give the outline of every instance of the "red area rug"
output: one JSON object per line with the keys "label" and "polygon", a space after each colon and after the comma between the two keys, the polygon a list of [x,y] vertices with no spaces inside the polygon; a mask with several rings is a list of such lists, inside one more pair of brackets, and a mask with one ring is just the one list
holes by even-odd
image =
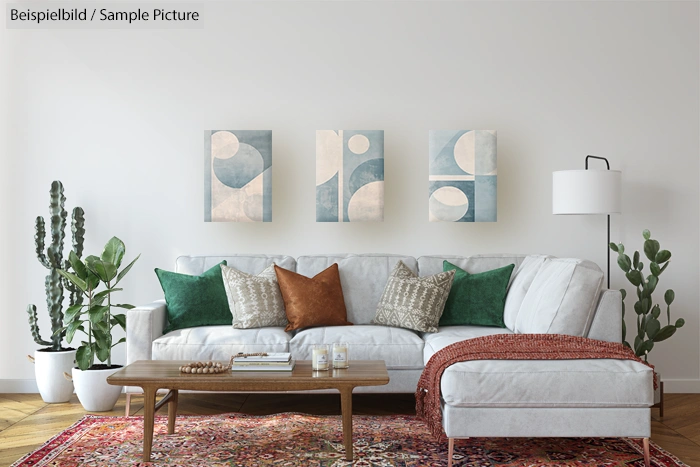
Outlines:
{"label": "red area rug", "polygon": [[[13,466],[50,466],[54,467],[83,466],[239,466],[252,467],[275,466],[352,466],[373,467],[406,466],[445,466],[447,459],[447,443],[436,443],[424,424],[411,416],[354,416],[355,463],[345,462],[340,416],[315,416],[293,413],[268,416],[254,416],[235,414],[212,416],[182,416],[177,418],[176,435],[167,435],[166,417],[157,417],[154,438],[152,464],[141,463],[143,426],[141,417],[117,417],[87,416],[49,441],[39,449],[16,462]],[[473,466],[606,466],[643,467],[641,444],[635,440],[586,438],[482,438],[457,441],[454,466]],[[671,454],[652,444],[652,466],[686,466]]]}

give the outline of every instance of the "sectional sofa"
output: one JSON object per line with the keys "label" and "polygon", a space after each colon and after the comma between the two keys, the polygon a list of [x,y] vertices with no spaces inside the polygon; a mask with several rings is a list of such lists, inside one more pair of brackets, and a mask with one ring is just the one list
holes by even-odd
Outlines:
{"label": "sectional sofa", "polygon": [[[603,274],[595,264],[587,261],[538,255],[423,256],[418,258],[398,255],[350,255],[291,256],[270,255],[182,256],[176,260],[176,272],[198,275],[225,259],[231,267],[250,274],[257,274],[272,263],[310,277],[337,262],[349,321],[353,326],[318,327],[288,333],[281,328],[235,329],[231,326],[206,326],[178,330],[162,335],[167,319],[165,302],[161,300],[129,310],[127,316],[127,363],[139,360],[226,360],[237,352],[289,351],[295,359],[310,359],[313,344],[349,343],[350,359],[380,359],[386,362],[391,382],[385,386],[358,388],[357,392],[413,393],[424,366],[435,353],[449,345],[462,340],[499,333],[549,333],[566,334],[613,342],[621,342],[621,297],[619,292],[602,288]],[[444,428],[452,446],[455,438],[487,436],[542,436],[629,437],[648,438],[650,434],[650,407],[653,403],[653,371],[635,360],[556,360],[538,361],[483,360],[454,364],[446,370],[441,380]],[[390,274],[399,260],[421,277],[442,272],[444,259],[473,274],[514,264],[505,304],[504,320],[506,327],[457,326],[441,327],[437,333],[421,333],[397,327],[370,325]]]}

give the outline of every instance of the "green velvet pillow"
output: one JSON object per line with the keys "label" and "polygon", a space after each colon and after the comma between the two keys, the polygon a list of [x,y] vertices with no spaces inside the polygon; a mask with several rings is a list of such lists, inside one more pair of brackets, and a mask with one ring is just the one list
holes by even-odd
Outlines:
{"label": "green velvet pillow", "polygon": [[454,280],[442,315],[439,322],[439,326],[466,325],[479,325],[506,328],[503,317],[507,288],[511,274],[514,268],[514,264],[477,274],[470,274],[449,262],[443,261],[443,271],[455,270]]}
{"label": "green velvet pillow", "polygon": [[192,327],[212,325],[232,325],[232,316],[222,278],[221,264],[226,265],[225,260],[198,276],[194,276],[166,271],[156,268],[155,271],[164,292],[167,305],[167,313],[169,324],[163,332],[167,333],[174,330]]}

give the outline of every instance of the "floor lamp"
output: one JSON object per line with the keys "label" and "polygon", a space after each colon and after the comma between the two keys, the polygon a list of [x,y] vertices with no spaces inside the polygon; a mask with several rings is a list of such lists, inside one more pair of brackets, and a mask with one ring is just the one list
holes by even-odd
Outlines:
{"label": "floor lamp", "polygon": [[[607,241],[606,245],[607,255],[607,285],[610,289],[610,214],[621,212],[621,171],[611,170],[608,160],[602,157],[588,155],[585,160],[585,170],[569,170],[553,172],[552,194],[553,198],[553,215],[573,215],[607,214]],[[589,159],[596,159],[605,161],[608,170],[588,169]]]}

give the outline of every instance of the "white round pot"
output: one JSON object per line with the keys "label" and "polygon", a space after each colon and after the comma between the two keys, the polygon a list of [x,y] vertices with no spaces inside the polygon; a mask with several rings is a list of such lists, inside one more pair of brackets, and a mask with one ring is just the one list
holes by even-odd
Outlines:
{"label": "white round pot", "polygon": [[106,378],[117,371],[122,367],[115,368],[92,370],[81,370],[78,368],[72,368],[72,376],[76,394],[84,409],[90,412],[100,412],[109,411],[113,409],[117,401],[122,390],[122,386],[116,386],[108,384]]}
{"label": "white round pot", "polygon": [[70,350],[54,352],[49,351],[35,350],[33,361],[35,365],[35,377],[40,394],[44,402],[49,403],[61,403],[68,402],[73,392],[74,387],[72,382],[64,378],[64,372],[68,372],[74,367],[75,363],[76,350]]}

